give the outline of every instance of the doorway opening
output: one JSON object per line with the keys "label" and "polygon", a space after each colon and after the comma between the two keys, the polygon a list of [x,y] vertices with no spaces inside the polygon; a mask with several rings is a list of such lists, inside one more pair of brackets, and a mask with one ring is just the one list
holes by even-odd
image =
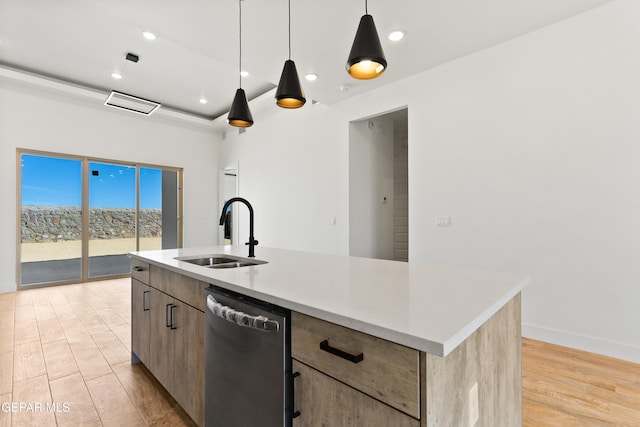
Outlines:
{"label": "doorway opening", "polygon": [[18,240],[17,275],[20,288],[120,277],[130,274],[130,261],[127,254],[131,251],[176,248],[181,247],[181,169],[93,159],[48,153],[18,150]]}
{"label": "doorway opening", "polygon": [[349,138],[349,218],[350,222],[349,231],[350,255],[355,256],[402,261],[409,261],[408,247],[408,108],[403,109],[350,123]]}
{"label": "doorway opening", "polygon": [[[219,190],[220,197],[219,200],[219,209],[221,209],[228,200],[239,195],[238,169],[238,164],[220,169]],[[218,240],[220,245],[227,245],[238,244],[239,240],[238,233],[238,224],[239,218],[238,211],[232,203],[227,209],[224,230],[219,236]]]}

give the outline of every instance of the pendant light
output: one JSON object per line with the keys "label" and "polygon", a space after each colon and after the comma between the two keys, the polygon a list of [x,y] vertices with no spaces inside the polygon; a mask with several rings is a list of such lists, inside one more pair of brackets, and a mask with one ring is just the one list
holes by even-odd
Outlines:
{"label": "pendant light", "polygon": [[[239,87],[236,92],[230,109],[228,115],[228,123],[232,126],[242,128],[246,128],[252,126],[254,122],[250,111],[245,92],[241,86],[243,76],[239,75]],[[239,70],[239,74],[242,69],[242,9],[241,4],[242,0],[239,0]]]}
{"label": "pendant light", "polygon": [[387,67],[387,63],[372,16],[368,14],[368,7],[367,0],[365,0],[365,14],[361,18],[346,66],[348,73],[354,78],[362,80],[366,80],[376,78],[383,74]]}
{"label": "pendant light", "polygon": [[289,59],[285,61],[283,69],[275,97],[276,99],[276,104],[280,107],[290,109],[300,108],[305,104],[306,100],[302,89],[300,83],[296,67],[294,62],[291,58],[291,0],[288,0],[288,11],[289,19],[288,23],[289,41]]}

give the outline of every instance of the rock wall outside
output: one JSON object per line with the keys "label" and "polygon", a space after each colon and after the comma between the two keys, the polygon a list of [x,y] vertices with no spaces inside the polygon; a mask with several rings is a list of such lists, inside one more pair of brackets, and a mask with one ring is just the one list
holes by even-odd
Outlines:
{"label": "rock wall outside", "polygon": [[[23,206],[21,216],[21,243],[59,242],[81,239],[82,223],[82,215],[80,207],[42,206]],[[135,209],[117,208],[92,208],[90,212],[91,223],[89,229],[90,240],[101,239],[110,239],[131,238],[135,237]],[[160,209],[140,209],[140,237],[162,237],[162,214]]]}

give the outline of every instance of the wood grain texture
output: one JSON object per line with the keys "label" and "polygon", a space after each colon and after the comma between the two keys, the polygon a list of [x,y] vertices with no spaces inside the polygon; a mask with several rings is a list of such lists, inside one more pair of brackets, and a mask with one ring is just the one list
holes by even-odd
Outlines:
{"label": "wood grain texture", "polygon": [[172,340],[171,329],[166,326],[168,320],[167,309],[167,305],[173,303],[173,298],[151,287],[149,296],[150,300],[149,354],[149,363],[147,366],[151,372],[166,389],[170,391],[173,386],[173,368],[174,360],[172,346]]}
{"label": "wood grain texture", "polygon": [[140,415],[117,378],[112,372],[108,374],[85,382],[95,407],[104,425],[123,426],[145,426],[146,424],[144,420]]}
{"label": "wood grain texture", "polygon": [[50,385],[52,401],[62,405],[66,402],[69,406],[68,411],[63,410],[55,413],[57,426],[101,426],[101,423],[90,396],[82,376],[78,373],[70,375],[50,381]]}
{"label": "wood grain texture", "polygon": [[14,320],[14,313],[13,309],[8,309],[4,310],[0,310],[0,329],[2,329],[13,328]]}
{"label": "wood grain texture", "polygon": [[[11,425],[12,415],[10,411],[0,411],[0,427],[11,427]],[[6,403],[12,402],[12,395],[11,393],[8,393],[4,394],[0,394],[0,404],[4,403],[2,402],[8,402]]]}
{"label": "wood grain texture", "polygon": [[[14,414],[0,411],[0,427],[21,426],[35,425],[82,426],[194,426],[195,424],[176,402],[150,375],[128,375],[123,368],[135,369],[129,363],[130,354],[122,340],[128,340],[130,336],[131,284],[128,278],[21,291],[9,294],[0,294],[0,311],[8,312],[6,327],[0,328],[0,403],[19,402],[23,399],[37,399],[37,403],[69,403],[69,412],[34,414]],[[85,382],[92,382],[95,395],[99,389],[108,395],[119,392],[113,381],[98,381],[103,377],[113,375],[112,370],[118,374],[120,404],[108,406],[98,395],[96,402],[100,407],[100,417]],[[15,324],[13,318],[14,305],[17,299],[25,320]],[[14,375],[14,362],[16,349],[20,354],[15,362],[21,372]],[[113,329],[104,322],[103,318],[108,319]],[[51,319],[52,309],[57,317]],[[121,394],[123,386],[127,396]],[[146,411],[148,418],[141,416]],[[51,394],[47,394],[47,384]]]}
{"label": "wood grain texture", "polygon": [[340,426],[395,427],[419,427],[419,421],[336,380],[294,359],[292,368],[294,372],[299,372],[300,376],[295,379],[295,409],[300,411],[301,415],[294,419],[293,427]]}
{"label": "wood grain texture", "polygon": [[204,351],[204,330],[205,314],[184,303],[176,301],[175,318],[175,328],[172,332],[174,357],[173,374],[173,389],[172,394],[185,411],[200,425],[204,425],[204,368],[205,364]]}
{"label": "wood grain texture", "polygon": [[14,383],[46,374],[45,364],[40,341],[33,341],[24,344],[20,344],[15,346],[13,361],[13,379]]}
{"label": "wood grain texture", "polygon": [[169,394],[142,364],[131,365],[129,362],[123,362],[112,367],[114,372],[130,398],[147,423],[152,424],[160,414],[166,414],[174,408],[176,403]]}
{"label": "wood grain texture", "polygon": [[108,331],[91,335],[96,345],[109,365],[113,366],[113,365],[130,360],[130,353],[114,333],[110,331]]}
{"label": "wood grain texture", "polygon": [[[145,284],[149,284],[150,280],[150,275],[149,264],[143,261],[133,258],[131,260],[131,277]],[[137,271],[136,267],[138,267],[142,271]]]}
{"label": "wood grain texture", "polygon": [[150,357],[149,348],[150,306],[150,293],[149,286],[135,279],[132,279],[132,286],[131,290],[132,294],[131,301],[131,333],[132,339],[131,350],[139,358],[141,362],[148,366]]}
{"label": "wood grain texture", "polygon": [[[154,376],[179,403],[186,413],[199,425],[204,425],[204,290],[207,284],[151,265],[149,283],[149,323],[148,330],[149,350],[147,367]],[[138,345],[144,345],[144,339],[138,336],[140,329],[144,327],[144,320],[140,320],[140,327],[131,328],[132,342]],[[145,286],[133,278],[133,289],[142,290]],[[141,305],[142,301],[132,293],[132,304]],[[132,313],[132,317],[138,325],[138,314]],[[167,322],[171,323],[175,329],[167,327]],[[117,327],[111,327],[117,332]]]}
{"label": "wood grain texture", "polygon": [[426,418],[422,424],[429,427],[464,426],[469,425],[469,391],[474,383],[478,382],[479,406],[479,419],[475,427],[514,427],[522,425],[521,386],[521,317],[520,294],[518,294],[466,340],[444,358],[428,354],[422,353],[426,377]]}
{"label": "wood grain texture", "polygon": [[90,338],[89,340],[76,343],[70,343],[70,347],[73,353],[77,366],[85,381],[103,376],[110,373],[111,371],[110,367],[101,353],[93,341]]}
{"label": "wood grain texture", "polygon": [[57,318],[53,319],[43,320],[38,320],[37,323],[41,344],[50,343],[58,341],[66,341],[66,337],[62,328]]}
{"label": "wood grain texture", "polygon": [[14,344],[16,345],[23,344],[31,342],[40,341],[40,337],[36,320],[30,320],[22,322],[16,322],[15,325]]}
{"label": "wood grain texture", "polygon": [[23,427],[52,427],[56,426],[55,413],[42,410],[36,411],[36,403],[43,407],[47,404],[52,404],[48,380],[45,374],[14,383],[12,401],[20,403],[33,403],[33,410],[26,410],[12,413],[12,425]]}
{"label": "wood grain texture", "polygon": [[12,352],[14,347],[14,328],[13,324],[9,327],[0,329],[0,353]]}
{"label": "wood grain texture", "polygon": [[209,287],[208,283],[184,276],[162,268],[154,266],[150,266],[150,273],[149,284],[155,288],[160,290],[194,307],[203,312],[205,311],[205,294],[204,290]]}
{"label": "wood grain texture", "polygon": [[13,376],[13,356],[14,354],[12,350],[11,352],[0,353],[0,395],[8,394],[12,392]]}
{"label": "wood grain texture", "polygon": [[[636,377],[640,371],[640,365],[566,348],[524,339],[522,353],[524,378],[523,383],[523,420],[525,427],[620,426],[640,426],[640,416],[636,413],[640,405],[640,380]],[[57,296],[48,295],[59,322],[66,320],[80,321],[77,313],[82,313],[84,318],[96,317],[95,311],[84,299],[89,295],[109,300],[108,306],[126,320],[121,311],[130,309],[130,278],[118,280],[59,286],[46,290],[55,292]],[[159,393],[172,402],[172,408],[164,412],[160,411],[150,419],[137,419],[130,406],[126,411],[111,409],[100,413],[105,425],[130,425],[146,423],[155,426],[170,426],[195,425],[155,380],[150,385],[136,375],[130,377],[131,384],[126,382],[115,367],[111,366],[125,390],[135,410],[141,415],[152,407],[166,408],[162,403],[144,402],[132,396],[130,390],[145,389],[145,396],[152,401]],[[0,330],[0,343],[5,345],[1,354],[13,352],[16,346],[30,342],[44,340],[47,335],[42,333],[42,322],[28,321],[13,325],[9,330]],[[33,304],[32,289],[9,294],[0,294],[5,308]],[[95,359],[105,373],[108,358],[110,340],[106,340],[89,352],[95,354],[96,349],[103,357]],[[56,394],[56,382],[73,377],[84,380],[77,373],[49,382],[53,401],[64,399]],[[73,393],[64,393],[65,399],[77,408],[87,399],[75,398]],[[11,413],[0,413],[0,427],[11,426]],[[0,402],[18,401],[20,397],[0,392]],[[58,420],[58,425],[83,425],[78,415],[78,422]],[[121,418],[131,414],[136,421],[129,423]],[[39,302],[45,301],[42,294],[35,299]],[[597,408],[603,408],[603,413],[593,413]],[[19,385],[23,390],[26,383],[22,380]],[[8,355],[6,361],[12,360],[14,356]],[[20,419],[13,424],[22,426]],[[156,387],[154,393],[147,387]],[[96,339],[90,330],[91,340]],[[0,369],[5,367],[4,363],[0,363]],[[14,334],[17,340],[12,343]]]}
{"label": "wood grain texture", "polygon": [[[292,312],[292,357],[333,377],[416,418],[420,418],[419,352],[415,350],[381,339],[298,313]],[[327,339],[330,345],[353,354],[363,353],[365,359],[357,364],[319,349],[319,343]]]}
{"label": "wood grain texture", "polygon": [[80,372],[75,362],[74,356],[70,349],[69,344],[65,341],[57,341],[52,343],[44,343],[42,346],[48,378],[52,380]]}
{"label": "wood grain texture", "polygon": [[640,426],[640,365],[604,356],[528,339],[523,339],[523,400],[525,409],[524,426],[586,425],[603,426]]}

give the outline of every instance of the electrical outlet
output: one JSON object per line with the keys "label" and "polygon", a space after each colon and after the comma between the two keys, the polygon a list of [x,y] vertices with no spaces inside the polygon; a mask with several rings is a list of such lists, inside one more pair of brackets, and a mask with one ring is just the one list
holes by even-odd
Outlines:
{"label": "electrical outlet", "polygon": [[468,393],[469,393],[469,427],[474,427],[479,419],[479,407],[478,386],[477,381],[471,388]]}
{"label": "electrical outlet", "polygon": [[452,226],[451,216],[446,216],[448,217],[436,217],[435,222],[436,227],[441,228],[447,228]]}

